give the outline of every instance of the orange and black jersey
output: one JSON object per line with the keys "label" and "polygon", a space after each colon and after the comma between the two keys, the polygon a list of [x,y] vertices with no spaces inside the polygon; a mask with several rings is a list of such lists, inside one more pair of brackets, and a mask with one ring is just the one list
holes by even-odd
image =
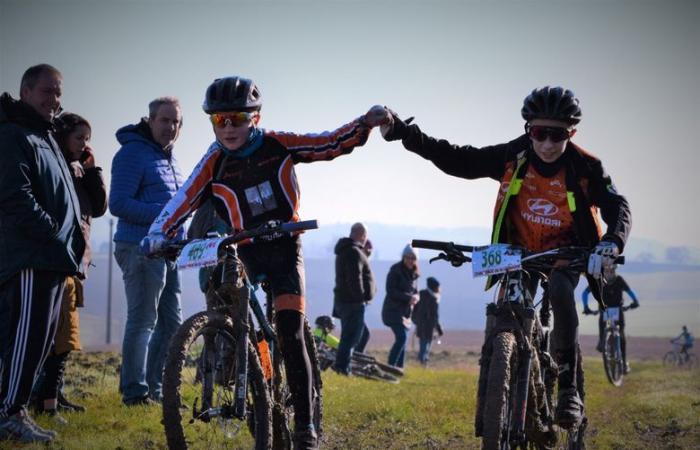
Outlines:
{"label": "orange and black jersey", "polygon": [[300,195],[294,164],[330,160],[353,151],[354,147],[365,144],[371,129],[363,123],[361,119],[357,119],[333,131],[316,134],[299,134],[264,131],[261,146],[251,154],[243,158],[236,158],[235,152],[227,152],[216,143],[212,144],[207,152],[197,165],[185,184],[167,204],[152,225],[149,232],[160,232],[171,238],[189,216],[206,198],[212,198],[218,214],[236,231],[253,228],[270,220],[297,221]]}

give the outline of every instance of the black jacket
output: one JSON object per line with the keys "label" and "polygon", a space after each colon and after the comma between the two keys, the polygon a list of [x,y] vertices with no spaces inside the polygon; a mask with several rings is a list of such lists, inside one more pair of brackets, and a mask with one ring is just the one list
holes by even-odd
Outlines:
{"label": "black jacket", "polygon": [[7,93],[0,96],[0,284],[21,270],[29,268],[75,274],[82,272],[81,263],[85,248],[85,241],[80,224],[80,205],[67,164],[51,134],[52,125],[44,120],[30,107],[13,99]]}
{"label": "black jacket", "polygon": [[371,301],[376,291],[376,284],[367,257],[362,248],[358,243],[349,238],[341,238],[337,243],[335,247],[336,260],[335,261],[335,270],[336,278],[334,292],[334,301],[344,303],[363,303]]}
{"label": "black jacket", "polygon": [[393,265],[388,272],[386,284],[386,296],[383,304],[382,313],[382,319],[384,324],[388,326],[403,324],[403,318],[407,318],[411,316],[411,307],[410,303],[412,296],[417,294],[417,282],[418,274],[414,271],[408,270],[401,260]]}
{"label": "black jacket", "polygon": [[429,289],[424,289],[419,292],[419,301],[414,307],[411,318],[416,325],[416,335],[421,339],[425,339],[432,340],[434,331],[438,331],[439,334],[442,334],[442,329],[439,323],[438,304],[438,299]]}
{"label": "black jacket", "polygon": [[86,275],[88,267],[92,260],[90,240],[92,218],[97,218],[103,216],[107,209],[107,193],[101,167],[83,168],[79,162],[75,161],[69,164],[69,169],[71,172],[75,190],[79,201],[81,214],[81,227],[86,245],[84,254],[82,260],[83,268]]}
{"label": "black jacket", "polygon": [[[594,219],[590,211],[590,205],[599,207],[603,219],[608,226],[601,239],[616,242],[621,252],[623,250],[631,228],[631,215],[629,205],[624,196],[618,194],[610,177],[603,168],[600,160],[589,154],[573,143],[569,142],[561,161],[566,164],[567,188],[573,191],[579,204],[573,215],[578,245],[593,246],[599,241]],[[514,164],[519,157],[524,154],[529,162],[536,158],[528,137],[523,135],[509,142],[481,148],[451,145],[448,141],[435,139],[421,132],[417,125],[408,125],[398,120],[388,140],[401,139],[405,148],[431,161],[443,172],[460,178],[473,179],[488,177],[498,181],[502,180],[510,163]],[[503,243],[506,233],[501,233]]]}

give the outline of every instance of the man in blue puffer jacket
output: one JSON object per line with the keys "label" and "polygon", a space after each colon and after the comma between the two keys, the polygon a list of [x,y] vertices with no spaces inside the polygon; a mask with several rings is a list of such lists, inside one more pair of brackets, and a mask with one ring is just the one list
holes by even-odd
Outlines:
{"label": "man in blue puffer jacket", "polygon": [[121,147],[113,159],[109,208],[112,214],[119,218],[115,235],[115,257],[123,273],[128,309],[122,351],[123,358],[120,376],[120,390],[125,405],[148,404],[161,398],[162,371],[169,339],[182,321],[180,303],[180,279],[174,262],[147,258],[140,251],[138,245],[161,210],[183,184],[184,179],[172,153],[173,145],[178,136],[182,121],[180,105],[176,98],[164,97],[153,100],[149,105],[149,116],[136,125],[128,125],[118,130],[116,135]]}

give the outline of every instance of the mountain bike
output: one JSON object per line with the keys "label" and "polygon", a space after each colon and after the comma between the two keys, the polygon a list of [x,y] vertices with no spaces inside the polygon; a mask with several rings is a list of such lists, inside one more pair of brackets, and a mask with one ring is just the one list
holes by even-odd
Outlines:
{"label": "mountain bike", "polygon": [[[156,255],[177,260],[179,268],[217,266],[210,278],[210,289],[207,295],[207,309],[192,316],[183,323],[172,338],[164,366],[163,387],[163,422],[169,449],[240,447],[245,444],[231,442],[235,438],[241,439],[240,432],[245,426],[252,436],[254,449],[291,449],[290,423],[292,407],[281,356],[273,325],[271,302],[268,298],[268,314],[264,313],[254,294],[243,264],[238,255],[237,245],[242,241],[256,239],[267,240],[318,227],[316,221],[285,223],[272,221],[258,228],[218,238],[172,242]],[[313,368],[314,384],[314,418],[320,435],[321,407],[321,386],[313,341],[307,324],[307,347]],[[253,316],[259,327],[256,331]]]}
{"label": "mountain bike", "polygon": [[[378,362],[375,358],[370,355],[358,352],[353,352],[350,362],[350,370],[352,375],[372,380],[389,382],[394,384],[399,382],[398,376],[403,376],[402,369]],[[315,337],[320,369],[323,371],[334,365],[337,355],[337,351],[324,342],[320,337],[316,336]]]}
{"label": "mountain bike", "polygon": [[[629,310],[630,306],[616,307],[610,306],[602,310],[603,318],[605,323],[603,335],[602,350],[602,357],[606,376],[610,383],[618,387],[622,385],[624,376],[627,371],[626,362],[622,350],[622,334],[620,324],[620,313]],[[601,313],[601,311],[598,310],[590,312],[594,315]]]}
{"label": "mountain bike", "polygon": [[664,366],[669,367],[685,369],[692,369],[698,367],[698,360],[696,356],[688,351],[682,352],[682,344],[674,340],[670,340],[673,345],[672,350],[667,352],[664,356],[663,361]]}
{"label": "mountain bike", "polygon": [[[550,353],[548,321],[549,315],[549,300],[546,288],[539,316],[535,314],[536,305],[528,287],[537,282],[533,276],[545,281],[552,269],[565,266],[567,270],[582,272],[586,270],[590,249],[578,247],[565,247],[537,253],[504,243],[481,247],[459,245],[449,242],[414,240],[411,246],[440,251],[439,255],[429,261],[446,260],[456,267],[471,261],[474,275],[500,275],[494,301],[487,305],[485,339],[482,349],[475,420],[475,435],[482,438],[482,449],[552,449],[556,448],[585,449],[584,436],[588,421],[583,410],[581,421],[565,429],[556,426],[554,422],[555,399],[554,391],[559,370]],[[580,349],[577,348],[576,384],[582,401],[585,395]]]}

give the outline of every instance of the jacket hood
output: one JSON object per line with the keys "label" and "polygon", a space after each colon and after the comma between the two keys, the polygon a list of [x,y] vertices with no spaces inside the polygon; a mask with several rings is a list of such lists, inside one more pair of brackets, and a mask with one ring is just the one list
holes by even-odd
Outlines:
{"label": "jacket hood", "polygon": [[163,151],[162,147],[154,141],[146,118],[142,118],[139,123],[127,125],[117,130],[116,135],[117,140],[122,146],[132,142],[137,142],[149,145],[159,150]]}
{"label": "jacket hood", "polygon": [[359,250],[360,246],[353,239],[346,237],[340,239],[339,240],[336,245],[334,251],[336,255],[340,254],[343,251],[353,246],[356,246]]}
{"label": "jacket hood", "polygon": [[0,97],[0,124],[8,122],[13,123],[33,129],[44,131],[52,129],[53,124],[45,120],[32,108],[28,105],[11,97],[8,93],[3,93]]}

